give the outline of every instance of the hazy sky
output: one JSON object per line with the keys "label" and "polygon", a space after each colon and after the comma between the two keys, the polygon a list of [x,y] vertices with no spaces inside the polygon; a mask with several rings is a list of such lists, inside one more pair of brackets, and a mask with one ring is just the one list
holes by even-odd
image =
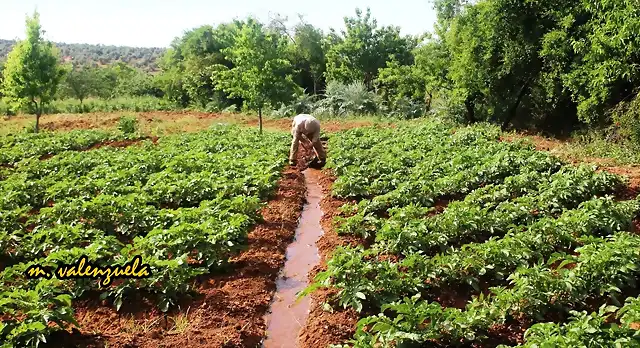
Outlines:
{"label": "hazy sky", "polygon": [[291,24],[296,23],[298,13],[303,15],[306,21],[325,30],[331,27],[338,29],[343,28],[343,16],[354,16],[356,6],[364,10],[367,6],[371,8],[372,16],[378,20],[379,25],[393,25],[400,26],[404,34],[418,34],[432,29],[435,18],[431,0],[314,0],[299,1],[287,0],[174,0],[14,0],[0,0],[0,38],[5,39],[23,38],[25,16],[37,8],[47,39],[57,42],[115,45],[167,47],[173,38],[180,35],[186,30],[205,24],[215,24],[252,15],[263,21],[267,21],[270,15],[278,13],[289,18]]}

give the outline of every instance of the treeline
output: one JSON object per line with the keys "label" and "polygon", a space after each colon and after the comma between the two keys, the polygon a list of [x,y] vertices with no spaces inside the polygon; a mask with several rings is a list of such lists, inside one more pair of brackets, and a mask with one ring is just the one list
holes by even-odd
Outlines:
{"label": "treeline", "polygon": [[[113,63],[122,62],[135,68],[148,72],[154,72],[159,70],[157,63],[159,57],[163,55],[167,48],[130,47],[124,46],[81,44],[55,43],[55,45],[60,51],[62,61],[70,61],[79,66],[90,66],[94,67],[111,65]],[[0,61],[6,59],[8,54],[14,46],[16,42],[12,40],[6,40],[0,39]]]}
{"label": "treeline", "polygon": [[103,68],[73,67],[62,81],[63,87],[57,93],[82,98],[74,81],[107,81],[106,86],[121,86],[107,92],[99,87],[86,88],[86,95],[107,98],[121,95],[157,96],[177,107],[218,111],[226,109],[244,109],[290,116],[299,112],[342,114],[376,114],[407,118],[437,113],[466,122],[486,121],[501,124],[505,129],[514,126],[561,132],[587,128],[605,132],[613,137],[640,143],[640,97],[640,6],[628,0],[540,0],[524,1],[502,0],[434,0],[437,18],[434,31],[418,37],[401,35],[398,27],[378,25],[369,10],[345,18],[344,29],[325,32],[303,21],[290,27],[286,18],[276,18],[265,24],[251,18],[195,28],[175,39],[157,62],[160,72],[152,75],[121,65],[109,67],[119,72],[112,76]]}
{"label": "treeline", "polygon": [[[161,88],[169,99],[181,105],[197,105],[214,109],[246,101],[245,97],[230,92],[223,71],[233,71],[237,64],[248,64],[241,52],[256,52],[263,59],[250,67],[262,71],[281,59],[284,63],[268,78],[294,82],[294,87],[305,91],[266,98],[271,107],[285,114],[301,111],[340,113],[379,113],[407,118],[421,116],[429,112],[440,112],[466,122],[487,121],[500,124],[506,129],[512,126],[540,129],[556,133],[588,128],[606,132],[612,137],[628,139],[640,143],[640,100],[638,93],[640,78],[640,9],[636,2],[623,0],[546,0],[524,1],[502,0],[434,0],[438,18],[434,31],[419,37],[401,36],[397,27],[379,27],[368,11],[345,18],[345,30],[325,33],[305,22],[289,28],[284,20],[276,19],[264,25],[250,20],[200,27],[175,40],[161,61]],[[256,46],[263,35],[272,43],[272,60]]]}
{"label": "treeline", "polygon": [[[299,112],[318,112],[339,114],[391,112],[395,105],[395,100],[384,98],[376,92],[379,87],[379,70],[386,67],[389,61],[405,66],[414,63],[413,51],[419,43],[419,38],[401,35],[399,27],[379,27],[369,11],[356,10],[355,16],[345,18],[345,29],[339,32],[332,30],[327,33],[301,20],[296,26],[288,26],[286,18],[276,18],[267,23],[261,23],[251,18],[212,26],[206,25],[189,31],[175,40],[160,62],[159,84],[168,99],[183,107],[194,106],[214,111],[232,107],[253,109],[259,111],[266,109],[286,116]],[[416,90],[413,113],[421,114],[426,110],[420,92]]]}
{"label": "treeline", "polygon": [[[103,66],[79,65],[75,63],[69,63],[59,64],[62,72],[50,102],[43,105],[43,113],[79,113],[97,111],[117,111],[123,108],[138,111],[135,104],[143,103],[155,105],[163,109],[174,108],[168,106],[169,102],[153,101],[152,98],[159,98],[163,97],[163,92],[157,85],[157,80],[154,75],[121,62],[118,62]],[[30,112],[29,108],[22,105],[18,105],[12,109],[0,102],[0,113],[13,114],[19,111]],[[2,69],[4,63],[0,61],[0,82],[3,74]],[[149,110],[148,106],[139,106],[145,110]],[[4,94],[0,88],[0,97]]]}
{"label": "treeline", "polygon": [[505,129],[512,123],[554,130],[568,130],[583,126],[601,128],[611,126],[639,130],[637,115],[637,96],[640,83],[640,9],[637,2],[622,0],[537,0],[533,1],[485,0],[471,4],[463,0],[437,0],[438,21],[434,37],[416,56],[428,57],[430,68],[420,70],[420,64],[412,65],[411,70],[426,71],[427,89],[443,97],[452,110],[470,122],[484,120],[501,123]]}

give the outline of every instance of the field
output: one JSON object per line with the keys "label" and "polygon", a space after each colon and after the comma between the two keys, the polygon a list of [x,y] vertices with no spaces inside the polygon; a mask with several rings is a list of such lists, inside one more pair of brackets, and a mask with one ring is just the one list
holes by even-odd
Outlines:
{"label": "field", "polygon": [[319,268],[309,292],[314,290],[317,305],[311,316],[311,327],[303,335],[305,346],[346,343],[353,347],[472,346],[477,347],[515,346],[542,347],[605,347],[638,345],[638,277],[640,273],[640,239],[637,229],[640,206],[635,188],[628,187],[625,178],[585,165],[574,166],[521,142],[502,141],[500,132],[492,127],[455,128],[439,122],[427,122],[393,129],[356,129],[334,135],[329,142],[331,153],[327,164],[333,174],[333,206],[339,208],[325,225],[336,233],[326,243],[337,247]]}
{"label": "field", "polygon": [[[590,164],[576,165],[487,125],[464,126],[428,119],[387,124],[370,121],[328,121],[323,123],[329,155],[325,170],[312,170],[325,195],[321,202],[323,235],[317,243],[322,260],[309,275],[308,295],[313,299],[306,323],[301,324],[299,347],[326,347],[331,344],[358,347],[466,346],[591,347],[640,346],[640,285],[640,237],[637,232],[640,201],[634,181]],[[131,134],[117,131],[118,115],[52,116],[42,121],[47,132],[35,135],[18,131],[25,119],[11,119],[0,139],[0,269],[0,347],[106,347],[256,347],[268,333],[265,318],[276,289],[276,279],[285,262],[285,252],[294,235],[305,197],[304,167],[286,166],[290,137],[288,119],[267,119],[265,133],[258,136],[252,116],[175,113],[139,113],[140,131]],[[52,267],[76,263],[84,254],[93,266],[122,266],[138,255],[151,272],[150,277],[101,279],[34,279],[25,275],[30,266]],[[310,154],[303,147],[300,163]]]}

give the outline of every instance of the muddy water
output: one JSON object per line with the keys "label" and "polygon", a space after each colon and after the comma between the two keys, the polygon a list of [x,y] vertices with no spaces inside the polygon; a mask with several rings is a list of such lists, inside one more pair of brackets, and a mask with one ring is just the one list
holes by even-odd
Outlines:
{"label": "muddy water", "polygon": [[282,348],[297,347],[297,338],[299,332],[306,321],[310,305],[310,296],[305,297],[296,302],[296,294],[308,285],[308,273],[320,260],[316,243],[323,233],[320,223],[322,212],[319,205],[323,196],[321,188],[313,169],[308,169],[303,172],[307,189],[307,201],[303,209],[295,236],[295,240],[289,246],[286,253],[286,262],[282,273],[277,281],[277,288],[271,308],[270,313],[267,317],[267,337],[263,344],[263,348]]}

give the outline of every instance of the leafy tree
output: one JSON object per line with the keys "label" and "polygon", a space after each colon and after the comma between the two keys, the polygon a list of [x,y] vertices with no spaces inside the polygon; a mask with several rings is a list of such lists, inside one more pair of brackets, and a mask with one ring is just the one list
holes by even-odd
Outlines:
{"label": "leafy tree", "polygon": [[[437,68],[436,81],[445,82],[437,87],[445,90],[452,105],[464,105],[469,122],[482,119],[502,123],[503,130],[517,120],[523,125],[538,124],[552,128],[572,126],[578,122],[598,126],[612,123],[610,110],[624,101],[633,99],[640,87],[640,40],[636,32],[640,25],[640,11],[636,3],[623,0],[601,0],[597,1],[577,0],[564,1],[550,0],[521,1],[503,0],[434,0],[438,16],[436,28],[438,51],[448,58],[447,63]],[[415,52],[417,61],[420,54]]]}
{"label": "leafy tree", "polygon": [[264,27],[267,31],[286,38],[289,43],[282,57],[291,61],[295,71],[294,77],[294,81],[306,91],[317,94],[318,90],[325,85],[324,75],[326,68],[324,33],[318,28],[305,22],[302,16],[299,15],[300,22],[292,28],[287,25],[288,18],[277,14],[270,18],[269,23]]}
{"label": "leafy tree", "polygon": [[300,23],[295,27],[294,42],[294,48],[298,63],[297,68],[308,74],[312,82],[313,94],[317,94],[318,86],[322,84],[325,71],[326,71],[326,61],[324,47],[323,48],[324,35],[320,29],[306,23]]}
{"label": "leafy tree", "polygon": [[65,75],[62,86],[62,90],[65,95],[76,98],[80,101],[81,105],[86,98],[95,92],[95,83],[98,79],[98,75],[96,73],[94,68],[86,66],[81,66],[73,65]]}
{"label": "leafy tree", "polygon": [[113,97],[118,96],[135,96],[154,95],[152,83],[150,75],[138,69],[132,67],[122,62],[117,62],[110,67],[113,71],[113,73],[116,77],[116,83],[115,88],[113,91]]}
{"label": "leafy tree", "polygon": [[412,60],[411,50],[415,47],[416,43],[412,37],[401,37],[399,27],[384,27],[378,28],[377,21],[371,17],[370,8],[364,15],[360,9],[356,9],[356,17],[344,19],[346,30],[339,36],[333,32],[328,39],[332,42],[326,55],[327,65],[327,79],[339,81],[346,83],[359,80],[364,82],[367,87],[371,89],[373,80],[377,77],[378,70],[386,66],[386,62],[393,57],[401,64],[411,64]]}
{"label": "leafy tree", "polygon": [[539,53],[544,35],[553,25],[553,21],[549,20],[549,11],[555,7],[554,0],[519,2],[508,0],[490,0],[462,6],[451,20],[443,20],[447,29],[444,35],[446,48],[449,52],[450,63],[447,74],[452,83],[451,99],[465,105],[467,121],[488,120],[502,123],[503,130],[511,123],[522,103],[528,99],[524,114],[533,115],[535,103],[539,109],[545,99],[537,99],[538,103],[532,102],[535,97],[532,92],[540,89],[540,78],[543,72],[543,61]]}
{"label": "leafy tree", "polygon": [[111,65],[105,67],[96,69],[95,72],[94,91],[95,96],[104,99],[110,99],[116,97],[116,90],[118,83],[118,77],[116,72]]}
{"label": "leafy tree", "polygon": [[4,97],[13,109],[25,108],[36,115],[35,131],[39,132],[39,121],[45,105],[52,101],[56,93],[59,83],[65,73],[59,63],[59,56],[57,51],[50,42],[46,41],[42,38],[43,32],[40,23],[39,14],[35,11],[33,16],[26,19],[26,39],[17,43],[8,56],[4,72],[3,91]]}
{"label": "leafy tree", "polygon": [[184,106],[191,104],[203,108],[212,101],[217,100],[227,101],[227,95],[221,95],[220,91],[216,89],[216,82],[213,75],[216,66],[221,65],[231,68],[233,64],[226,58],[222,50],[232,46],[243,22],[237,20],[230,23],[224,23],[214,27],[205,25],[187,32],[180,38],[175,39],[170,48],[165,54],[160,63],[162,73],[158,80],[167,98]]}
{"label": "leafy tree", "polygon": [[0,61],[0,97],[4,96],[3,95],[2,92],[2,88],[4,77],[4,67],[5,63],[4,61]]}
{"label": "leafy tree", "polygon": [[226,58],[234,64],[232,68],[217,64],[213,79],[217,82],[217,87],[227,93],[232,97],[238,97],[243,98],[250,109],[258,111],[260,133],[262,133],[262,111],[266,104],[273,105],[291,100],[297,89],[292,79],[293,68],[290,62],[282,58],[287,48],[286,39],[274,32],[267,31],[261,23],[253,19],[249,19],[244,25],[232,46],[223,50]]}
{"label": "leafy tree", "polygon": [[392,106],[404,98],[422,100],[426,98],[426,82],[415,64],[411,65],[401,65],[397,60],[393,59],[387,63],[387,67],[380,69],[376,83],[378,86],[378,91],[384,100]]}
{"label": "leafy tree", "polygon": [[452,83],[448,76],[448,71],[450,59],[448,49],[442,40],[430,38],[427,41],[420,45],[414,50],[415,62],[415,73],[423,79],[425,86],[425,96],[427,103],[427,110],[429,110],[435,94],[443,94],[449,92],[452,87]]}
{"label": "leafy tree", "polygon": [[453,19],[460,15],[465,6],[469,4],[469,0],[433,0],[434,8],[437,15],[437,19],[435,27],[435,32],[442,38],[449,28]]}
{"label": "leafy tree", "polygon": [[100,68],[89,68],[86,73],[91,75],[91,83],[90,93],[104,99],[110,99],[118,97],[137,96],[143,96],[147,95],[156,96],[161,96],[161,90],[156,87],[156,83],[151,74],[135,68],[122,62],[118,62],[111,65]]}
{"label": "leafy tree", "polygon": [[476,113],[476,102],[487,94],[488,83],[491,79],[491,68],[487,65],[491,60],[486,58],[485,52],[489,52],[488,36],[490,29],[490,10],[489,3],[485,1],[469,7],[458,16],[453,19],[447,32],[445,38],[447,46],[450,51],[450,65],[448,69],[448,75],[454,85],[450,96],[456,103],[463,103],[466,110],[466,117],[469,122],[474,122],[478,120]]}
{"label": "leafy tree", "polygon": [[554,87],[563,91],[569,91],[571,100],[576,103],[576,112],[580,120],[589,124],[596,124],[611,121],[603,118],[609,109],[624,100],[629,100],[637,93],[636,89],[640,86],[640,39],[638,32],[640,25],[640,8],[637,2],[621,0],[599,0],[595,1],[577,0],[569,3],[555,6],[550,13],[557,26],[545,35],[541,54],[546,64],[549,80],[555,82]]}
{"label": "leafy tree", "polygon": [[162,72],[156,76],[157,83],[162,90],[166,99],[179,105],[184,107],[189,104],[189,97],[186,91],[184,79],[184,68],[182,62],[181,64],[182,57],[179,50],[177,40],[175,40],[171,47],[166,52],[159,60],[159,65]]}
{"label": "leafy tree", "polygon": [[289,38],[291,42],[296,42],[291,32],[293,31],[287,26],[288,17],[277,13],[270,16],[269,20],[265,27],[265,30],[278,35]]}
{"label": "leafy tree", "polygon": [[449,56],[446,48],[441,40],[435,39],[427,35],[422,43],[413,51],[414,63],[410,65],[403,65],[395,59],[388,61],[386,67],[379,70],[379,74],[376,80],[377,89],[385,101],[393,108],[400,108],[409,101],[417,101],[424,105],[423,112],[430,111],[435,94],[451,91],[451,81],[448,77]]}

